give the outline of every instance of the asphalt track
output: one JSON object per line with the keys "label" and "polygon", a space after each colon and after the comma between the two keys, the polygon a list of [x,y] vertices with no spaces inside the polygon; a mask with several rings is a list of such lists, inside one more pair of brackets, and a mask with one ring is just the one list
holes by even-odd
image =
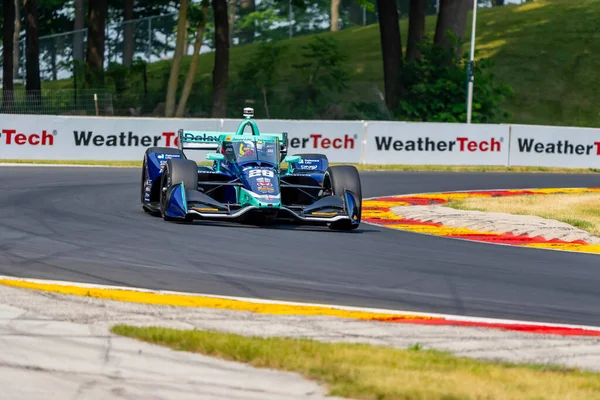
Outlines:
{"label": "asphalt track", "polygon": [[[289,226],[261,227],[232,224],[196,223],[192,225],[168,223],[144,213],[139,203],[139,169],[119,168],[0,167],[0,274],[14,276],[295,301],[302,301],[477,316],[592,325],[600,325],[600,256],[492,245],[407,233],[364,224],[356,231],[348,233],[331,231],[327,229]],[[438,191],[548,187],[599,187],[599,175],[551,175],[543,174],[366,172],[362,174],[364,197]]]}

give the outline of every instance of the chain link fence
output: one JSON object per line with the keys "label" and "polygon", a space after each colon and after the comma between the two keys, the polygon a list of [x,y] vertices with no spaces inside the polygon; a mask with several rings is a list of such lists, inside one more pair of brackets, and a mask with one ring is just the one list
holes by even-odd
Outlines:
{"label": "chain link fence", "polygon": [[6,114],[26,114],[49,115],[79,115],[86,116],[103,115],[107,116],[116,115],[113,102],[114,98],[113,94],[107,91],[89,90],[79,90],[79,91],[68,89],[40,91],[31,91],[27,92],[23,88],[15,90],[0,90],[0,98],[2,101],[0,108],[0,112]]}
{"label": "chain link fence", "polygon": [[[40,37],[40,71],[43,91],[26,94],[24,86],[26,71],[25,38],[21,40],[15,48],[14,91],[3,91],[0,85],[0,113],[78,115],[116,115],[121,116],[144,115],[161,115],[160,107],[165,95],[164,91],[157,92],[155,84],[149,92],[148,80],[164,79],[156,69],[147,74],[146,67],[152,69],[151,63],[172,58],[175,49],[178,13],[173,13],[123,22],[114,23],[106,25],[104,56],[104,82],[109,82],[104,89],[87,90],[85,59],[87,43],[87,29]],[[255,21],[253,31],[254,38],[248,39],[247,32],[240,28],[241,20],[234,23],[231,47],[256,41],[277,40],[330,30],[327,14],[319,24],[299,22],[295,20],[296,14],[283,7],[276,23],[263,26],[260,21]],[[377,22],[377,14],[361,9],[354,8],[353,15],[342,16],[341,30],[353,26],[369,25]],[[210,8],[201,54],[213,50],[214,29],[212,12]],[[194,116],[203,116],[210,108],[210,104],[197,105]],[[193,50],[193,35],[189,35],[184,54],[191,54]],[[119,66],[133,66],[134,74],[130,72],[122,76]]]}

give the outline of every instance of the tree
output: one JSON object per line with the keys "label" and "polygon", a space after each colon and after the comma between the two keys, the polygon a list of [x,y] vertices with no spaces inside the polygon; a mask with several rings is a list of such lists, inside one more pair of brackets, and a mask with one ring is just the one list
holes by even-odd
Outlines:
{"label": "tree", "polygon": [[331,0],[331,16],[330,29],[333,33],[339,30],[339,21],[340,15],[339,11],[340,7],[340,0]]}
{"label": "tree", "polygon": [[459,38],[462,38],[465,32],[467,16],[470,9],[473,4],[471,0],[440,0],[440,9],[437,21],[434,40],[434,43],[441,46],[446,49],[451,46],[451,42],[448,37],[448,31]]}
{"label": "tree", "polygon": [[[238,22],[239,42],[241,44],[248,44],[253,42],[256,30],[254,20],[253,22],[241,27]],[[241,18],[253,13],[256,11],[256,7],[255,0],[241,0],[240,3],[239,14]]]}
{"label": "tree", "polygon": [[20,0],[14,0],[14,24],[13,47],[13,78],[18,76],[18,74],[20,63],[20,35],[21,31],[20,4]]}
{"label": "tree", "polygon": [[84,23],[85,15],[84,4],[83,0],[74,0],[75,18],[74,22],[74,26],[75,34],[74,32],[73,55],[73,59],[77,61],[83,61],[84,58],[83,53],[83,37]]}
{"label": "tree", "polygon": [[403,63],[403,59],[398,14],[395,0],[377,0],[379,20],[380,39],[381,43],[383,59],[385,98],[386,104],[389,109],[395,109],[398,104],[402,93],[401,76],[401,70]]}
{"label": "tree", "polygon": [[13,81],[13,42],[15,14],[15,3],[12,1],[3,1],[2,11],[3,15],[3,74],[2,78],[3,88],[3,99],[2,108],[4,112],[12,110],[14,98],[13,93],[14,86]]}
{"label": "tree", "polygon": [[41,99],[40,94],[41,88],[41,84],[39,62],[40,55],[38,11],[37,9],[36,0],[24,0],[24,16],[26,28],[26,90],[28,99],[34,103],[38,103]]}
{"label": "tree", "polygon": [[175,111],[176,95],[178,83],[179,73],[183,51],[184,44],[186,41],[187,31],[186,27],[187,23],[187,13],[189,5],[188,0],[181,0],[180,3],[177,31],[176,47],[173,58],[167,89],[165,112],[165,117],[172,117]]}
{"label": "tree", "polygon": [[237,0],[229,0],[228,2],[229,32],[229,40],[230,46],[233,44],[234,32],[235,23],[236,19],[237,4]]}
{"label": "tree", "polygon": [[123,15],[124,19],[123,32],[124,39],[123,46],[123,65],[130,66],[132,62],[134,53],[134,25],[131,21],[133,20],[134,0],[124,0],[124,4]]}
{"label": "tree", "polygon": [[214,13],[215,39],[215,58],[213,72],[212,118],[222,118],[226,116],[227,107],[228,89],[229,55],[229,41],[228,39],[229,29],[227,7],[227,0],[212,0],[212,5]]}
{"label": "tree", "polygon": [[185,107],[191,91],[194,82],[199,61],[199,55],[202,45],[209,5],[208,0],[203,0],[201,7],[200,14],[198,18],[198,22],[196,30],[196,36],[192,58],[178,105],[175,116],[178,117],[183,117],[185,112]]}
{"label": "tree", "polygon": [[103,71],[105,44],[105,29],[107,13],[108,9],[107,0],[89,0],[88,23],[88,34],[87,43],[86,62],[89,68],[90,74],[86,76],[88,85],[103,85]]}
{"label": "tree", "polygon": [[420,54],[418,50],[418,44],[423,40],[425,33],[425,22],[427,3],[428,0],[411,0],[410,5],[409,27],[407,47],[406,57],[407,61],[412,61],[420,57]]}

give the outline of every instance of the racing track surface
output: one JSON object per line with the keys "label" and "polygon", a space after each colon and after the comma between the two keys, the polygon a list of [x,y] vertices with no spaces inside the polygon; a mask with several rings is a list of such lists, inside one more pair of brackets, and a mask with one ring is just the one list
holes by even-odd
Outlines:
{"label": "racing track surface", "polygon": [[[348,233],[331,231],[326,228],[300,228],[292,226],[260,227],[231,224],[197,223],[190,225],[168,223],[144,213],[139,203],[140,170],[122,168],[0,167],[0,274],[45,279],[63,280],[237,296],[326,303],[479,316],[580,324],[600,324],[600,256],[490,245],[408,233],[362,224],[358,231]],[[450,190],[599,186],[600,177],[590,175],[411,173],[364,172],[362,176],[364,197]]]}

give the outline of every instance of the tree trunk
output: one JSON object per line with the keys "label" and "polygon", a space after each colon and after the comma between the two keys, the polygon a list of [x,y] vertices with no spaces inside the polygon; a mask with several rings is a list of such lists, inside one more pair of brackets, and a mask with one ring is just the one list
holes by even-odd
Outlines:
{"label": "tree trunk", "polygon": [[472,6],[473,2],[470,0],[440,0],[440,9],[436,26],[434,41],[437,44],[447,49],[448,49],[451,44],[448,39],[448,30],[461,39],[463,38],[465,31],[468,12]]}
{"label": "tree trunk", "polygon": [[213,71],[213,80],[212,113],[212,118],[225,118],[227,109],[228,89],[229,51],[229,41],[228,37],[229,29],[228,21],[227,4],[226,0],[212,0],[212,4],[214,12],[215,40],[215,59]]}
{"label": "tree trunk", "polygon": [[90,69],[91,74],[87,76],[88,85],[93,86],[103,86],[103,70],[105,46],[105,28],[107,12],[107,0],[89,0],[88,29],[86,60],[87,65]]}
{"label": "tree trunk", "polygon": [[377,0],[380,36],[383,60],[385,93],[385,98],[387,107],[392,110],[396,108],[402,94],[401,75],[401,70],[403,63],[401,40],[398,14],[395,0]]}
{"label": "tree trunk", "polygon": [[18,77],[19,70],[20,66],[20,35],[21,29],[20,6],[20,0],[14,0],[14,10],[15,14],[14,21],[13,51],[13,78]]}
{"label": "tree trunk", "polygon": [[339,31],[339,14],[340,0],[331,0],[331,14],[330,31],[335,32]]}
{"label": "tree trunk", "polygon": [[207,0],[203,2],[202,13],[202,21],[198,25],[192,57],[182,92],[175,115],[177,117],[184,117],[186,104],[190,94],[194,82],[199,61],[199,54],[202,46],[203,38],[208,10],[208,2]]}
{"label": "tree trunk", "polygon": [[3,86],[2,91],[3,95],[2,102],[2,110],[5,112],[13,112],[13,91],[14,87],[13,80],[13,43],[14,45],[13,39],[15,27],[15,3],[12,1],[3,1],[2,9],[4,20],[3,29],[3,71],[2,80]]}
{"label": "tree trunk", "polygon": [[124,25],[123,33],[124,37],[123,52],[123,65],[130,66],[133,60],[134,50],[134,27],[132,22],[127,22],[133,20],[134,0],[124,0]]}
{"label": "tree trunk", "polygon": [[39,40],[39,31],[37,5],[35,0],[24,0],[24,13],[26,29],[26,92],[28,100],[35,105],[39,104],[41,98],[40,94],[41,88],[41,84],[39,62],[40,51]]}
{"label": "tree trunk", "polygon": [[83,31],[85,22],[84,5],[83,0],[74,0],[75,16],[74,26],[75,34],[74,32],[73,55],[73,59],[77,61],[83,61],[83,47],[84,33]]}
{"label": "tree trunk", "polygon": [[[239,32],[238,36],[241,44],[248,44],[254,42],[255,30],[254,26],[245,29]],[[256,10],[255,0],[241,0],[240,5],[240,15],[248,15]]]}
{"label": "tree trunk", "polygon": [[235,20],[237,9],[236,5],[237,1],[238,0],[229,0],[229,5],[228,3],[229,8],[228,12],[229,24],[229,41],[231,47],[233,44],[235,21]]}
{"label": "tree trunk", "polygon": [[429,0],[411,0],[410,5],[409,27],[407,49],[406,57],[407,61],[412,61],[422,57],[418,49],[418,44],[423,41],[425,33],[425,22],[427,2]]}
{"label": "tree trunk", "polygon": [[57,72],[58,72],[57,67],[57,55],[56,48],[57,47],[53,46],[50,48],[51,64],[51,70],[52,80],[56,81],[57,79],[58,81]]}
{"label": "tree trunk", "polygon": [[183,49],[187,34],[186,23],[187,25],[187,12],[189,3],[188,0],[180,0],[180,6],[178,20],[176,44],[167,90],[165,110],[165,117],[171,117],[174,115],[176,103],[176,97],[181,61],[183,54]]}

